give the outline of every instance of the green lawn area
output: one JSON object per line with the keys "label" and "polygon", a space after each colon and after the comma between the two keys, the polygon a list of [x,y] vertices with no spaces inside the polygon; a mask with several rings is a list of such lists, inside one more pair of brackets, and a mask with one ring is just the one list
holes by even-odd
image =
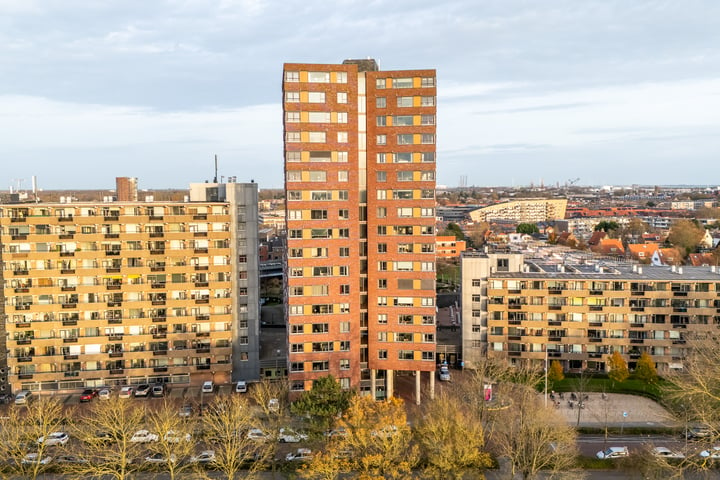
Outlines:
{"label": "green lawn area", "polygon": [[[649,384],[631,377],[623,382],[614,382],[606,377],[593,377],[584,379],[583,380],[585,392],[594,392],[617,393],[639,395],[651,398],[655,400],[661,400],[663,396],[663,392],[670,384],[662,379],[653,384]],[[579,377],[567,377],[560,381],[550,382],[549,388],[559,392],[571,392],[579,390],[581,382]]]}

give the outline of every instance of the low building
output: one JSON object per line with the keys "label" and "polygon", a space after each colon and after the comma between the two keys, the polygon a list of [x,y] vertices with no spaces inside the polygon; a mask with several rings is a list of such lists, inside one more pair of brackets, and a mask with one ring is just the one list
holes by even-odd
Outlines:
{"label": "low building", "polygon": [[436,236],[436,256],[439,258],[454,258],[459,257],[462,252],[466,250],[466,241],[462,240],[457,240],[456,236]]}
{"label": "low building", "polygon": [[499,220],[509,220],[524,223],[531,223],[564,219],[567,205],[567,199],[524,199],[500,203],[480,208],[479,208],[468,213],[473,222],[489,222]]}

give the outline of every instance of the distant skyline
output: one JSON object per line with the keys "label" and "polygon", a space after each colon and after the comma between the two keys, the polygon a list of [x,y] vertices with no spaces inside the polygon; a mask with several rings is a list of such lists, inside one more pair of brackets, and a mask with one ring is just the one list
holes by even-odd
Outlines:
{"label": "distant skyline", "polygon": [[215,153],[219,159],[219,176],[257,182],[261,188],[279,188],[283,185],[281,75],[283,62],[339,63],[348,58],[375,58],[384,70],[435,68],[438,73],[438,184],[455,187],[465,175],[469,186],[554,185],[579,178],[577,185],[720,184],[720,92],[720,34],[716,25],[720,3],[710,0],[549,0],[541,2],[514,0],[385,1],[255,0],[112,0],[101,2],[70,0],[0,0],[0,190],[6,190],[22,179],[25,190],[35,174],[41,189],[113,189],[115,176],[138,176],[140,188],[184,188],[189,183],[213,179]]}

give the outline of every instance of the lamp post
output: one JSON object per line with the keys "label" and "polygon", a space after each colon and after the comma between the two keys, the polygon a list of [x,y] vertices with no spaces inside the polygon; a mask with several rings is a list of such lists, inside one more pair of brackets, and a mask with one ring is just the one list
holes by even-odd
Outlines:
{"label": "lamp post", "polygon": [[546,344],[545,351],[545,355],[544,378],[544,400],[545,406],[547,409],[548,403],[548,353],[547,346]]}

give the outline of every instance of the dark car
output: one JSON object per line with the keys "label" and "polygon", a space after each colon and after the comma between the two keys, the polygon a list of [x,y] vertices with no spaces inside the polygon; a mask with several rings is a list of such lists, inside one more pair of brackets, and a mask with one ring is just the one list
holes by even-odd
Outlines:
{"label": "dark car", "polygon": [[134,394],[135,397],[147,397],[149,393],[151,388],[149,384],[141,384],[136,387]]}
{"label": "dark car", "polygon": [[89,402],[94,398],[97,396],[97,392],[94,390],[90,389],[86,389],[81,393],[80,398],[80,402]]}

